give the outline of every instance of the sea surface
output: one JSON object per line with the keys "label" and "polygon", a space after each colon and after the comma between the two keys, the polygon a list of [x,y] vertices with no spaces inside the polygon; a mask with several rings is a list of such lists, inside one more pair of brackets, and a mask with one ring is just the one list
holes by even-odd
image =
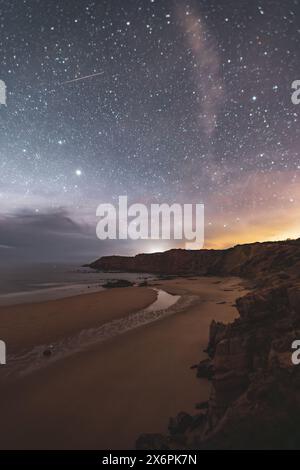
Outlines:
{"label": "sea surface", "polygon": [[139,273],[96,272],[92,269],[68,264],[41,264],[0,267],[0,305],[9,305],[28,302],[48,300],[60,298],[103,290],[103,286],[108,280],[125,279],[134,283],[138,283],[148,280],[155,279],[154,275]]}

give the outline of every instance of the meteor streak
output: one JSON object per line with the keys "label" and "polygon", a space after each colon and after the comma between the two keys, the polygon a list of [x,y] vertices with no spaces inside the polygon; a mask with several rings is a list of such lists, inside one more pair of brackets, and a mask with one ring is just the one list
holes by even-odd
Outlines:
{"label": "meteor streak", "polygon": [[77,78],[63,82],[61,83],[64,84],[72,83],[74,82],[86,79],[97,76],[104,74],[103,70],[102,72],[97,73],[90,75],[82,77]]}

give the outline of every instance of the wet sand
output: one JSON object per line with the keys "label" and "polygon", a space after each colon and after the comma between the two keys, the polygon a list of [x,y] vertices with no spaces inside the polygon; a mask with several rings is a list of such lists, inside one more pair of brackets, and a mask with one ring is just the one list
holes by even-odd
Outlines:
{"label": "wet sand", "polygon": [[[181,411],[193,412],[195,404],[208,398],[210,387],[208,381],[197,379],[190,367],[206,356],[203,352],[208,340],[208,329],[212,319],[228,322],[237,316],[237,310],[232,306],[236,298],[246,292],[238,278],[211,278],[176,279],[154,284],[170,293],[197,296],[196,302],[185,310],[123,334],[52,364],[10,384],[3,384],[0,405],[1,426],[0,433],[0,449],[127,449],[134,448],[135,439],[143,432],[165,432],[170,417]],[[23,310],[23,324],[28,324],[24,332],[18,331],[16,344],[32,344],[41,330],[39,314],[43,316],[44,332],[47,338],[61,335],[99,320],[99,309],[93,314],[95,301],[106,306],[107,317],[126,315],[141,302],[143,308],[152,301],[156,294],[151,288],[127,288],[108,291],[63,300],[66,310],[72,303],[72,310],[78,304],[76,315],[64,314],[64,321],[59,319],[59,312],[51,307],[47,315],[40,310]],[[22,309],[10,316],[15,322],[14,314],[20,319]],[[111,302],[115,302],[115,309],[108,311]],[[35,334],[28,334],[29,323]],[[56,314],[56,320],[51,319],[51,311]],[[6,327],[9,327],[9,320],[6,313]]]}
{"label": "wet sand", "polygon": [[129,289],[119,288],[71,297],[43,302],[29,303],[0,307],[0,338],[5,341],[10,353],[15,353],[23,349],[27,349],[39,344],[48,344],[85,329],[98,326],[114,319],[122,317],[146,307],[156,300],[157,294],[153,289],[134,287]]}

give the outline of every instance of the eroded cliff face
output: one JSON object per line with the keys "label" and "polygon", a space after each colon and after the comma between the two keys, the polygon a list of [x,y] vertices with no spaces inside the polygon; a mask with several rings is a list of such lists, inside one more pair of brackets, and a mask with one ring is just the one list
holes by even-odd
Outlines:
{"label": "eroded cliff face", "polygon": [[172,250],[165,253],[137,256],[133,258],[107,257],[92,264],[95,268],[183,275],[236,275],[253,279],[255,287],[252,292],[235,301],[240,317],[229,325],[212,322],[207,347],[208,359],[198,364],[197,375],[211,380],[211,395],[209,401],[197,405],[198,412],[193,415],[182,412],[170,419],[168,435],[150,434],[141,435],[137,442],[137,449],[221,449],[300,448],[300,367],[292,363],[292,342],[300,337],[300,239],[280,242],[243,245],[222,251],[204,250],[197,251]]}
{"label": "eroded cliff face", "polygon": [[300,423],[300,367],[293,364],[291,359],[292,353],[291,344],[296,339],[300,339],[300,281],[284,281],[274,287],[260,288],[237,300],[240,318],[227,325],[212,321],[207,350],[209,357],[197,365],[197,376],[211,379],[211,395],[209,401],[196,405],[199,411],[193,415],[182,412],[170,419],[168,435],[148,434],[140,436],[137,442],[137,449],[300,449],[300,436],[298,431]]}
{"label": "eroded cliff face", "polygon": [[265,278],[281,271],[288,271],[291,276],[300,270],[300,239],[280,242],[255,243],[244,245],[238,245],[232,248],[225,250],[204,250],[190,251],[178,249],[170,250],[162,253],[144,254],[140,254],[134,257],[109,256],[100,258],[89,265],[92,268],[106,271],[141,272],[146,272],[160,274],[183,275],[236,275],[246,277],[250,277],[259,279],[260,276]]}
{"label": "eroded cliff face", "polygon": [[[177,448],[198,449],[300,449],[300,436],[298,430],[300,423],[300,367],[292,363],[292,342],[300,337],[300,291],[299,240],[278,243],[250,246],[233,249],[227,259],[226,270],[240,264],[237,274],[256,278],[256,288],[250,293],[236,301],[240,317],[229,325],[213,322],[210,327],[209,341],[207,349],[208,359],[198,364],[197,373],[199,377],[208,377],[211,381],[211,396],[207,403],[198,404],[199,412],[192,416],[182,413],[170,420],[169,435],[142,435],[137,442],[137,448],[158,449],[173,449]],[[230,258],[234,255],[235,262]]]}

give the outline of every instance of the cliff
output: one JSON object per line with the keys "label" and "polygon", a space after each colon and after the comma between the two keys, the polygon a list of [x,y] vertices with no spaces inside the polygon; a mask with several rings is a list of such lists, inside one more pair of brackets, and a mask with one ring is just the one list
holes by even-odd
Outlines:
{"label": "cliff", "polygon": [[197,251],[171,250],[167,252],[137,256],[133,258],[119,257],[104,257],[90,265],[96,269],[146,272],[183,275],[236,275],[253,279],[255,287],[252,292],[235,301],[240,317],[229,325],[215,322],[211,323],[207,349],[208,358],[197,365],[197,375],[211,380],[211,393],[209,401],[197,405],[198,411],[193,416],[181,411],[175,418],[170,418],[168,435],[144,434],[137,441],[137,448],[155,450],[182,449],[300,449],[300,366],[292,363],[292,342],[300,339],[300,239],[280,242],[258,243],[237,246],[227,250],[201,250]]}
{"label": "cliff", "polygon": [[176,275],[235,275],[245,277],[265,278],[282,271],[288,271],[290,276],[295,276],[300,269],[300,239],[277,242],[256,243],[236,246],[226,250],[200,250],[190,251],[179,249],[170,250],[162,253],[140,254],[133,257],[111,256],[103,257],[91,263],[89,267],[100,270],[108,271],[141,272]]}

